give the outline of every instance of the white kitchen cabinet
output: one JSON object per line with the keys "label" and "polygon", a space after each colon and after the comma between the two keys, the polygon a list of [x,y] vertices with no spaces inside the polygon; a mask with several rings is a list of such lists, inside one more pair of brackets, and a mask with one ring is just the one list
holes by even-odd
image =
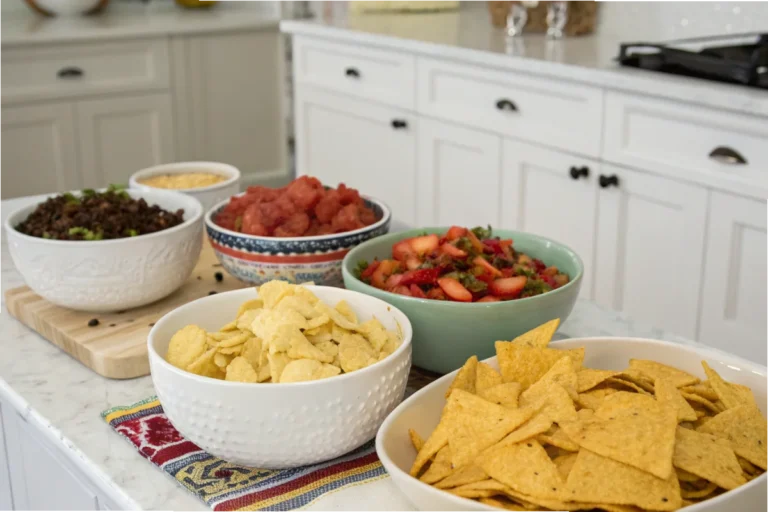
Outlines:
{"label": "white kitchen cabinet", "polygon": [[297,175],[313,175],[328,185],[335,186],[340,182],[384,201],[392,210],[399,221],[413,224],[416,219],[416,162],[415,155],[417,126],[415,116],[395,107],[382,106],[304,85],[295,92]]}
{"label": "white kitchen cabinet", "polygon": [[603,305],[624,312],[634,319],[652,324],[676,334],[695,339],[697,328],[707,209],[707,190],[703,187],[685,184],[661,177],[604,164],[598,182],[601,186],[599,194],[597,229],[594,298]]}
{"label": "white kitchen cabinet", "polygon": [[0,402],[0,510],[13,510],[14,508],[10,477],[10,470],[8,462],[8,457],[6,448],[7,442],[3,421],[4,414],[8,413],[4,408],[2,402]]}
{"label": "white kitchen cabinet", "polygon": [[50,103],[52,104],[9,107],[4,107],[2,114],[2,198],[39,194],[78,188],[81,184],[80,177],[77,173],[77,162],[74,131],[74,107],[68,103]]}
{"label": "white kitchen cabinet", "polygon": [[596,161],[538,147],[518,141],[505,140],[503,145],[502,176],[498,195],[501,199],[501,227],[528,232],[547,237],[567,245],[581,257],[584,265],[584,276],[580,293],[581,297],[591,299],[594,276],[595,229],[598,210],[598,178],[602,165]]}
{"label": "white kitchen cabinet", "polygon": [[424,118],[419,120],[418,137],[418,166],[416,174],[416,188],[418,192],[417,218],[419,226],[484,226],[490,224],[501,228],[499,216],[501,195],[499,193],[501,137],[495,135]]}
{"label": "white kitchen cabinet", "polygon": [[172,40],[176,141],[178,158],[183,160],[219,161],[228,163],[240,169],[246,182],[262,177],[284,177],[286,153],[284,120],[282,114],[283,51],[280,34],[275,31],[239,31],[229,33],[193,35],[176,38]]}
{"label": "white kitchen cabinet", "polygon": [[79,101],[76,106],[81,169],[83,185],[89,187],[101,187],[112,183],[125,184],[133,173],[142,168],[174,161],[175,156],[170,94],[153,94]]}
{"label": "white kitchen cabinet", "polygon": [[711,195],[703,280],[699,341],[763,364],[766,364],[766,310],[768,306],[765,283],[768,278],[766,267],[767,253],[766,220],[767,210],[765,201],[757,201],[725,193],[713,191]]}

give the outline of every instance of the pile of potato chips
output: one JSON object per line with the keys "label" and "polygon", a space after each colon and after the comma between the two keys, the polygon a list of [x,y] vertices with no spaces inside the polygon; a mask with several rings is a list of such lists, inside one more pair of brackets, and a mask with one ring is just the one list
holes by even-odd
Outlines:
{"label": "pile of potato chips", "polygon": [[231,381],[255,383],[286,383],[321,379],[355,371],[373,364],[392,354],[401,342],[401,334],[387,330],[376,317],[360,324],[355,314],[346,302],[341,300],[333,309],[320,300],[308,288],[279,281],[271,281],[258,288],[259,298],[248,301],[241,305],[234,320],[221,328],[219,332],[208,332],[195,325],[189,325],[175,333],[170,342],[166,357],[168,362],[179,368],[199,375]]}
{"label": "pile of potato chips", "polygon": [[703,361],[706,382],[686,372],[654,361],[632,359],[624,372],[583,368],[584,349],[557,350],[547,346],[560,321],[554,320],[510,342],[495,343],[500,372],[472,356],[461,369],[446,394],[447,401],[438,425],[425,442],[413,429],[409,434],[418,453],[410,474],[447,492],[507,510],[540,510],[671,511],[705,500],[744,484],[766,471],[766,418],[760,413],[750,388],[726,382]]}

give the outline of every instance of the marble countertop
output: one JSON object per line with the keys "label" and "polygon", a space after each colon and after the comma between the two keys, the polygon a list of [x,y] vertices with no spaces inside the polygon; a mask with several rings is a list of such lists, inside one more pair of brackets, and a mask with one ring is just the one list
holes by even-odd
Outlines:
{"label": "marble countertop", "polygon": [[[113,432],[100,416],[102,411],[117,405],[128,405],[155,394],[150,377],[119,381],[106,379],[94,373],[10,316],[5,307],[4,295],[6,291],[24,284],[11,259],[3,232],[0,256],[2,264],[1,284],[3,294],[0,321],[0,396],[18,410],[28,422],[61,447],[63,453],[93,480],[108,496],[124,509],[205,510],[205,505],[176,484],[171,478],[144,459],[123,439]],[[655,338],[689,344],[693,342],[630,320],[620,314],[604,309],[589,301],[580,300],[558,333],[570,337],[603,336],[611,335]],[[411,507],[389,478],[325,496],[310,506],[309,510],[358,510],[362,509],[393,510],[411,510]],[[35,201],[39,198],[21,198],[0,202],[3,220],[16,209]]]}
{"label": "marble countertop", "polygon": [[[601,4],[601,21],[594,34],[557,40],[548,39],[542,34],[530,34],[515,38],[507,38],[503,29],[493,28],[484,1],[482,6],[471,6],[457,11],[436,13],[382,14],[346,14],[335,11],[322,18],[307,20],[283,20],[280,29],[287,33],[311,35],[411,52],[421,55],[455,60],[502,69],[521,71],[614,89],[652,95],[755,115],[768,116],[768,91],[751,88],[624,67],[615,62],[620,43],[638,41],[651,42],[678,37],[696,37],[711,34],[712,26],[683,32],[664,30],[664,26],[652,17],[639,14],[631,17],[631,11],[621,5]],[[751,30],[768,32],[768,16],[750,25]]]}
{"label": "marble countertop", "polygon": [[275,29],[279,22],[279,13],[270,2],[223,2],[207,9],[186,9],[169,2],[133,3],[112,2],[104,12],[97,15],[48,18],[36,14],[29,10],[3,14],[1,24],[1,40],[3,47],[10,46],[49,43],[80,42],[104,39],[115,39],[243,29]]}

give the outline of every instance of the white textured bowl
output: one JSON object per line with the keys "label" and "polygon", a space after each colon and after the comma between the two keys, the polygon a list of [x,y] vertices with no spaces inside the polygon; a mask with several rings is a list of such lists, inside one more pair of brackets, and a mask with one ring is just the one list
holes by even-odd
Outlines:
{"label": "white textured bowl", "polygon": [[[240,183],[241,175],[238,169],[228,164],[213,162],[194,161],[174,163],[155,166],[138,171],[129,178],[129,186],[133,188],[155,190],[164,190],[180,192],[197,198],[201,203],[205,213],[218,203],[240,193]],[[210,186],[185,189],[160,189],[140,183],[139,180],[159,175],[178,174],[200,172],[218,174],[228,178],[224,181]]]}
{"label": "white textured bowl", "polygon": [[231,382],[199,376],[174,367],[164,359],[171,336],[187,324],[196,324],[207,330],[216,330],[233,319],[241,303],[257,297],[255,288],[232,291],[201,298],[166,314],[150,331],[148,345],[151,373],[155,388],[167,416],[180,433],[210,454],[231,462],[247,466],[274,469],[297,467],[332,459],[349,452],[373,438],[382,422],[403,398],[411,363],[411,324],[403,313],[381,300],[352,291],[329,287],[307,286],[322,300],[331,306],[345,299],[362,322],[375,316],[389,329],[402,328],[403,342],[393,354],[378,363],[354,372],[316,381],[281,384],[258,384]]}
{"label": "white textured bowl", "polygon": [[[498,510],[475,501],[455,496],[426,484],[410,476],[409,471],[416,455],[409,438],[408,429],[413,427],[425,440],[438,423],[445,401],[444,394],[458,370],[422,389],[401,404],[383,423],[376,437],[376,449],[382,463],[396,485],[419,510]],[[714,349],[643,339],[605,337],[573,339],[553,342],[551,346],[564,349],[584,346],[586,350],[584,365],[593,368],[618,370],[626,368],[630,358],[650,359],[682,369],[701,378],[705,378],[700,362],[705,359],[724,379],[751,387],[764,415],[767,395],[766,367]],[[766,510],[766,473],[744,485],[715,498],[687,508],[685,512],[748,511]],[[498,370],[496,357],[485,360]]]}
{"label": "white textured bowl", "polygon": [[156,204],[168,211],[184,210],[184,221],[181,225],[154,233],[121,239],[92,241],[66,241],[45,239],[22,234],[14,228],[36,209],[37,204],[22,208],[11,214],[5,222],[6,235],[12,260],[28,286],[36,293],[52,303],[75,310],[101,312],[107,312],[137,307],[159,300],[179,288],[187,279],[197,263],[202,245],[202,206],[195,198],[181,194],[156,190],[143,190],[127,189],[133,198],[143,198],[151,205]]}

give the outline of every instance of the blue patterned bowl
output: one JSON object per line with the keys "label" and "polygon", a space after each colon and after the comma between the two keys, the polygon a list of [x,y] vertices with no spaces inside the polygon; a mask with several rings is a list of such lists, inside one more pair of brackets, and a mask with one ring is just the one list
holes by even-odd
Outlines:
{"label": "blue patterned bowl", "polygon": [[220,263],[231,275],[244,282],[259,285],[274,279],[297,283],[312,281],[317,285],[344,287],[341,266],[345,255],[358,244],[388,233],[391,216],[389,208],[382,202],[373,198],[363,197],[365,204],[374,211],[379,220],[371,225],[357,230],[336,234],[317,236],[286,238],[255,236],[228,230],[216,224],[213,220],[228,203],[229,199],[219,203],[209,210],[205,217],[206,230],[211,244]]}

